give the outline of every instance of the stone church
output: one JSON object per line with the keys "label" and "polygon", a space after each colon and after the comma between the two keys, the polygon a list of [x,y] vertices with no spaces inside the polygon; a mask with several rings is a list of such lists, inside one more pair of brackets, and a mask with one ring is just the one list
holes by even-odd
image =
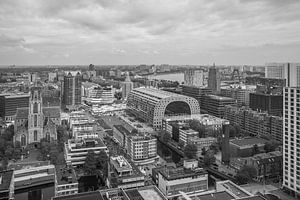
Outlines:
{"label": "stone church", "polygon": [[14,142],[19,141],[22,147],[25,147],[30,144],[34,145],[36,146],[43,138],[47,141],[53,141],[57,140],[57,131],[56,127],[60,124],[60,107],[43,107],[42,88],[36,85],[30,88],[29,107],[25,108],[18,108],[16,112],[15,121],[15,131]]}

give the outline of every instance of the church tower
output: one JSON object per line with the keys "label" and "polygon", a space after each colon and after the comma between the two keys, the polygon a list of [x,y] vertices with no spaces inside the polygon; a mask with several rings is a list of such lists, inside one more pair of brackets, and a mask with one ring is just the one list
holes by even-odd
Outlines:
{"label": "church tower", "polygon": [[43,137],[43,122],[44,116],[43,118],[42,103],[42,88],[35,85],[30,90],[29,108],[28,117],[28,143],[40,142],[40,141]]}

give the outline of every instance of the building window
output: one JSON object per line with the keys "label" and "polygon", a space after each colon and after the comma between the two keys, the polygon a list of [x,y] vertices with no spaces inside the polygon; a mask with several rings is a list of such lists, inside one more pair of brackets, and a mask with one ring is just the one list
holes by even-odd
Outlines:
{"label": "building window", "polygon": [[33,108],[33,113],[38,113],[38,104],[39,103],[35,102]]}
{"label": "building window", "polygon": [[50,142],[50,133],[48,131],[46,134],[46,141],[49,142]]}
{"label": "building window", "polygon": [[37,115],[34,115],[34,127],[37,127]]}
{"label": "building window", "polygon": [[34,141],[37,141],[37,137],[38,133],[37,135],[37,130],[34,130]]}
{"label": "building window", "polygon": [[21,137],[21,146],[26,146],[26,136],[23,134]]}

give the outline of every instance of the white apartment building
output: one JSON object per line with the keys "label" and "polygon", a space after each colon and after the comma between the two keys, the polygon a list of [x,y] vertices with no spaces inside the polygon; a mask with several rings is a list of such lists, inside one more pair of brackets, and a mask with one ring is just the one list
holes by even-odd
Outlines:
{"label": "white apartment building", "polygon": [[283,182],[283,186],[293,192],[294,192],[295,196],[300,197],[300,87],[296,88],[297,87],[293,88],[284,88],[284,98],[283,127]]}
{"label": "white apartment building", "polygon": [[67,165],[77,166],[79,165],[83,165],[85,161],[87,155],[90,150],[94,151],[95,154],[99,154],[102,151],[106,151],[104,152],[108,153],[108,149],[101,139],[99,138],[97,138],[92,139],[83,139],[81,140],[69,139],[65,146],[64,152],[65,158]]}
{"label": "white apartment building", "polygon": [[204,71],[202,70],[189,69],[184,72],[184,84],[190,86],[198,86],[200,87],[205,85],[204,82]]}

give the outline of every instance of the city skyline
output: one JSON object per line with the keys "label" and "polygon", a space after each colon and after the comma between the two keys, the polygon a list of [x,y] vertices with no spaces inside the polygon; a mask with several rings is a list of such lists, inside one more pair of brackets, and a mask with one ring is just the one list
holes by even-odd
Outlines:
{"label": "city skyline", "polygon": [[21,1],[0,1],[0,8],[0,65],[80,65],[90,63],[107,65],[122,64],[198,64],[205,65],[213,63],[238,65],[243,64],[263,65],[268,62],[297,62],[300,49],[300,16],[299,12],[300,2],[296,0],[280,1],[265,0],[261,1],[238,0],[222,1],[210,1],[206,0],[196,1],[127,1],[46,1],[31,0]]}

